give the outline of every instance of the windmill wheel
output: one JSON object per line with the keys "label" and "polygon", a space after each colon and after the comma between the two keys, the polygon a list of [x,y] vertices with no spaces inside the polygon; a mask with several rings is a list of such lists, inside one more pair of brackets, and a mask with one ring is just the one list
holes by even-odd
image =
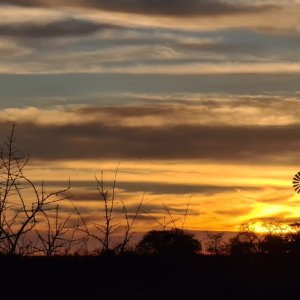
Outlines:
{"label": "windmill wheel", "polygon": [[293,186],[294,190],[298,193],[300,193],[300,172],[298,172],[293,178]]}

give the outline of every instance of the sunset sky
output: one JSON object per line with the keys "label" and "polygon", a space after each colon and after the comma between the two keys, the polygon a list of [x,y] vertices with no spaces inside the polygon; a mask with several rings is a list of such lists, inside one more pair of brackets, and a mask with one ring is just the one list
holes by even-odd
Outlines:
{"label": "sunset sky", "polygon": [[300,215],[300,196],[292,189],[292,178],[300,169],[300,0],[59,0],[0,0],[0,135],[3,143],[13,122],[17,122],[16,135],[18,146],[32,157],[27,172],[37,182],[43,179],[50,187],[63,186],[71,179],[73,200],[84,215],[93,220],[98,203],[94,175],[103,170],[105,179],[111,181],[118,163],[117,196],[125,201],[131,213],[145,192],[143,212],[138,221],[140,231],[157,227],[153,217],[163,220],[166,215],[162,204],[167,205],[176,218],[179,226],[189,200],[190,204],[186,227],[195,230],[238,230],[240,225],[245,222],[275,221],[284,223],[298,220]]}

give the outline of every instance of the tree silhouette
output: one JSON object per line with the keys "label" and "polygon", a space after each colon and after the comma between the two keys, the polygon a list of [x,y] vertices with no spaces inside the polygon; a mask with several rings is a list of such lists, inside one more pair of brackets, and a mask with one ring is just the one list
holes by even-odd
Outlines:
{"label": "tree silhouette", "polygon": [[287,249],[287,253],[295,255],[299,255],[300,253],[300,225],[299,221],[288,225],[294,229],[294,232],[291,232],[286,235]]}
{"label": "tree silhouette", "polygon": [[[34,247],[38,253],[48,256],[69,255],[76,252],[80,250],[82,245],[86,242],[85,236],[80,236],[79,233],[80,220],[75,221],[77,223],[71,222],[71,214],[64,218],[59,214],[59,205],[57,205],[54,212],[54,216],[50,216],[48,212],[42,212],[44,218],[42,219],[46,226],[46,230],[41,230],[37,229],[36,232],[38,239],[36,246]],[[53,214],[53,210],[49,211]]]}
{"label": "tree silhouette", "polygon": [[[132,230],[135,222],[141,210],[141,208],[144,198],[144,194],[135,211],[131,217],[129,214],[125,202],[122,200],[117,202],[116,195],[117,176],[119,167],[117,167],[114,175],[114,179],[111,187],[106,185],[104,179],[104,173],[102,170],[100,179],[95,174],[99,203],[103,205],[99,215],[99,221],[92,224],[94,228],[92,229],[88,228],[88,225],[78,210],[74,205],[74,208],[79,216],[84,228],[80,230],[87,235],[87,237],[95,240],[99,243],[100,247],[97,247],[96,254],[118,254],[126,252],[133,234]],[[118,242],[113,241],[114,234],[119,233],[123,233]]]}
{"label": "tree silhouette", "polygon": [[287,249],[287,244],[284,236],[280,235],[268,234],[264,236],[263,237],[261,241],[260,241],[259,246],[260,252],[263,254],[276,255],[283,255],[286,253]]}
{"label": "tree silhouette", "polygon": [[222,255],[226,254],[227,246],[223,239],[224,233],[206,233],[206,250],[209,254],[214,255]]}
{"label": "tree silhouette", "polygon": [[143,254],[152,255],[156,255],[189,256],[197,253],[202,250],[201,244],[192,234],[180,229],[174,229],[172,230],[159,230],[161,231],[153,230],[148,232],[138,244],[136,249],[139,253]]}
{"label": "tree silhouette", "polygon": [[258,249],[259,241],[259,237],[256,233],[252,232],[248,232],[244,231],[246,232],[241,232],[236,235],[238,236],[236,236],[230,240],[229,246],[230,250],[230,254],[234,256],[239,256],[250,255],[259,253],[259,247]]}
{"label": "tree silhouette", "polygon": [[14,135],[15,131],[15,123],[11,132],[3,148],[0,153],[0,253],[9,255],[20,254],[31,254],[33,247],[33,243],[32,239],[26,239],[26,234],[30,235],[37,224],[40,216],[53,209],[56,203],[66,199],[64,193],[70,189],[70,185],[64,189],[51,192],[46,192],[43,182],[40,189],[36,184],[25,175],[24,170],[29,159],[29,155],[22,155],[15,145]]}
{"label": "tree silhouette", "polygon": [[287,234],[286,239],[287,244],[286,245],[287,249],[287,253],[295,255],[299,255],[300,253],[300,232],[294,232],[296,233],[291,233]]}

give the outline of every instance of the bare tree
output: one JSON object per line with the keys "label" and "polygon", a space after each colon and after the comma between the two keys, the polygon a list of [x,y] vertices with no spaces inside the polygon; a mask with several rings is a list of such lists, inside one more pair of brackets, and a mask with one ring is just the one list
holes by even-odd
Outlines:
{"label": "bare tree", "polygon": [[[92,224],[94,228],[90,229],[78,209],[75,208],[85,229],[80,230],[89,237],[94,239],[100,243],[100,253],[120,253],[125,251],[133,235],[133,226],[139,215],[144,198],[144,194],[133,215],[134,216],[129,215],[126,205],[124,201],[117,201],[116,196],[116,189],[117,177],[119,166],[116,169],[113,182],[111,188],[107,187],[104,181],[104,173],[102,170],[100,179],[95,174],[95,179],[100,203],[102,204],[102,213],[104,214],[99,216],[99,221]],[[121,236],[115,239],[120,241],[112,241],[113,237],[118,235],[117,234],[121,232]]]}
{"label": "bare tree", "polygon": [[123,211],[123,213],[126,223],[124,227],[124,233],[122,242],[118,245],[116,249],[119,249],[119,252],[122,253],[125,251],[131,239],[133,234],[132,229],[135,222],[141,210],[142,205],[144,200],[145,193],[144,192],[142,199],[139,204],[132,218],[130,218],[124,201],[122,201]]}
{"label": "bare tree", "polygon": [[[165,202],[162,203],[165,214],[163,217],[163,220],[161,220],[157,217],[150,214],[148,214],[150,218],[152,218],[155,223],[156,223],[160,226],[161,230],[165,230],[169,228],[170,227],[174,230],[180,230],[178,229],[185,230],[184,229],[188,215],[190,205],[191,197],[190,197],[187,203],[183,216],[175,218],[171,208],[164,203]],[[178,227],[177,222],[177,221],[181,220],[181,228]],[[147,213],[144,209],[143,212],[147,214]]]}
{"label": "bare tree", "polygon": [[79,236],[79,232],[80,220],[76,220],[76,223],[72,222],[70,214],[66,218],[62,218],[59,212],[59,205],[56,205],[54,212],[54,216],[51,217],[48,212],[43,211],[44,218],[46,225],[46,230],[36,230],[37,237],[39,242],[35,247],[36,251],[46,256],[61,255],[68,255],[72,253],[76,252],[75,247],[85,242],[85,236]]}
{"label": "bare tree", "polygon": [[15,147],[15,123],[8,138],[0,154],[0,253],[11,255],[28,253],[28,249],[31,245],[32,241],[26,239],[26,235],[30,234],[37,224],[39,216],[49,210],[53,209],[53,204],[65,199],[64,193],[70,189],[70,184],[67,188],[48,193],[46,192],[43,182],[39,190],[36,184],[32,181],[23,173],[29,159],[29,155],[22,155],[19,150]]}

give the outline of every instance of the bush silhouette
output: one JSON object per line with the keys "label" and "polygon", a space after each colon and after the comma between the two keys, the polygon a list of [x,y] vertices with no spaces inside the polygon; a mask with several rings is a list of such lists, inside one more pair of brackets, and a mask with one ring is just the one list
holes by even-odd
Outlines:
{"label": "bush silhouette", "polygon": [[283,236],[269,234],[264,236],[262,241],[260,242],[259,246],[261,253],[265,254],[278,255],[283,255],[286,253],[287,249],[287,244]]}
{"label": "bush silhouette", "polygon": [[286,252],[290,254],[297,255],[299,255],[300,253],[300,233],[298,232],[294,233],[291,233],[286,235]]}
{"label": "bush silhouette", "polygon": [[230,250],[230,254],[234,256],[242,256],[256,254],[259,252],[258,247],[258,239],[259,239],[256,233],[252,232],[239,232],[236,237],[232,238],[229,245]]}
{"label": "bush silhouette", "polygon": [[183,256],[188,256],[193,255],[202,250],[201,244],[192,234],[180,229],[175,229],[171,230],[164,230],[156,231],[158,230],[153,230],[145,234],[142,240],[138,243],[137,248],[137,252],[142,254],[151,255],[160,255]]}

